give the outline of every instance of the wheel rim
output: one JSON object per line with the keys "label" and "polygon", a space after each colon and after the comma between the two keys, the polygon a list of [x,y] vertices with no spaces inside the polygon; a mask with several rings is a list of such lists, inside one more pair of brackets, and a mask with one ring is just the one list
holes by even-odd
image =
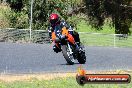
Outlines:
{"label": "wheel rim", "polygon": [[73,55],[70,53],[69,49],[67,49],[67,54],[71,61],[74,62],[75,62]]}

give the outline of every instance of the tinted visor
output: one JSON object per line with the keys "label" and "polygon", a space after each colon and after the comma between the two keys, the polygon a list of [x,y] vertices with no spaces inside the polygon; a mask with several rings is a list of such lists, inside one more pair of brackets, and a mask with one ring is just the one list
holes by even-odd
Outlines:
{"label": "tinted visor", "polygon": [[59,20],[57,19],[52,19],[54,20],[50,20],[51,25],[52,24],[54,24]]}

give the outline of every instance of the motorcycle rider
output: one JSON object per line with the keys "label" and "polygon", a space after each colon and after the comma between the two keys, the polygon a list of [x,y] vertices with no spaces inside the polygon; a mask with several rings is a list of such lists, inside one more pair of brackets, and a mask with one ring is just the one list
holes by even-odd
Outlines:
{"label": "motorcycle rider", "polygon": [[[80,46],[80,41],[79,34],[73,30],[74,29],[63,20],[60,20],[60,18],[58,14],[54,13],[52,13],[49,18],[50,26],[49,28],[48,26],[48,30],[50,38],[52,37],[52,32],[54,32],[55,28],[55,27],[59,25],[61,28],[66,27],[71,35],[73,36],[75,41],[78,46]],[[55,53],[61,52],[61,48],[58,48],[55,44],[53,47],[54,52],[57,52]]]}

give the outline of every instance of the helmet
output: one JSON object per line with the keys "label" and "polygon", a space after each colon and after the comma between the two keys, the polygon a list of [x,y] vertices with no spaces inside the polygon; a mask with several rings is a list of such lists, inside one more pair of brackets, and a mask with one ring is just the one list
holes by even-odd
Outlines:
{"label": "helmet", "polygon": [[59,22],[59,18],[58,14],[53,13],[52,15],[51,13],[49,20],[52,25],[57,24],[55,23]]}

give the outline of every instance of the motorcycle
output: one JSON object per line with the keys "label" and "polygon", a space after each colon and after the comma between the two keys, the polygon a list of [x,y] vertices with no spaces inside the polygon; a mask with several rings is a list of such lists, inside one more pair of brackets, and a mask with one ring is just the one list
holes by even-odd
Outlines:
{"label": "motorcycle", "polygon": [[63,55],[65,59],[69,65],[73,65],[74,64],[76,59],[77,59],[80,64],[85,64],[86,60],[85,51],[83,46],[82,45],[78,46],[78,45],[75,41],[73,36],[71,35],[66,27],[61,28],[59,25],[56,29],[55,27],[55,29],[52,33],[51,35],[52,37],[52,41],[54,41],[56,46],[61,50]]}

